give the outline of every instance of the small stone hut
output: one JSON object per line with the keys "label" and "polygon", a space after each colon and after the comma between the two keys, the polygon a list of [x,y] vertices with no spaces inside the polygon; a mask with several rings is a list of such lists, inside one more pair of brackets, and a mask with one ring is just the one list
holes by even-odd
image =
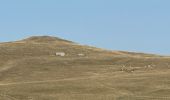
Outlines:
{"label": "small stone hut", "polygon": [[85,56],[85,54],[81,53],[79,53],[78,56]]}

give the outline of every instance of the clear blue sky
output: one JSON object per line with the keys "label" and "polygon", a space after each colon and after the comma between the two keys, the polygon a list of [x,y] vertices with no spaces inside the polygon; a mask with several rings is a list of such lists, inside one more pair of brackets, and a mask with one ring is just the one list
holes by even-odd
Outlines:
{"label": "clear blue sky", "polygon": [[162,54],[166,54],[170,55],[170,0],[0,0],[0,42],[11,41],[24,38],[29,36],[36,35],[48,35],[61,37],[67,39],[78,42],[82,44],[86,44],[103,48],[115,50],[136,51],[141,52]]}

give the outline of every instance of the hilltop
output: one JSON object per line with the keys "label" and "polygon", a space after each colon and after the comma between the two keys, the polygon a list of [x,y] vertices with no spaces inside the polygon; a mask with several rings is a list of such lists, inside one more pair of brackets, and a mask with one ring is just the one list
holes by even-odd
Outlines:
{"label": "hilltop", "polygon": [[[169,98],[170,92],[169,78],[170,74],[170,58],[162,56],[152,54],[138,53],[122,51],[111,51],[89,46],[83,45],[70,41],[55,37],[47,36],[34,36],[22,40],[4,43],[0,43],[0,100],[67,100],[84,100],[85,97],[88,100],[104,100],[101,98],[106,98],[118,100],[127,100],[127,96],[131,100],[146,100],[155,99],[164,100],[165,97]],[[64,56],[56,55],[56,53],[64,53]]]}
{"label": "hilltop", "polygon": [[20,41],[34,42],[45,42],[43,43],[52,42],[61,42],[59,43],[63,42],[72,43],[74,42],[66,40],[56,37],[48,36],[34,36],[27,38],[23,40]]}

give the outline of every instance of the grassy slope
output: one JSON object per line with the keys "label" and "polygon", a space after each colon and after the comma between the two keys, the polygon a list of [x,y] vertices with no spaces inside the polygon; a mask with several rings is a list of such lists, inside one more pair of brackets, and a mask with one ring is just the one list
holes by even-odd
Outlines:
{"label": "grassy slope", "polygon": [[[92,47],[78,45],[72,42],[52,37],[33,37],[21,41],[5,43],[0,43],[0,100],[129,100],[169,100],[170,90],[170,58],[166,57],[162,57],[155,55],[117,51],[112,52]],[[55,56],[55,52],[61,52],[59,51],[65,52],[67,56],[63,57]],[[127,71],[121,71],[123,65],[126,66]],[[84,57],[76,56],[80,53],[86,54]],[[132,68],[135,72],[129,72]]]}

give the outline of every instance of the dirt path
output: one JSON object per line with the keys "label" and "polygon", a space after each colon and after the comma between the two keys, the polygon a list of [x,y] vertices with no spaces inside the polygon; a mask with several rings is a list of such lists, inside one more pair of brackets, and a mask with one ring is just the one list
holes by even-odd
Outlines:
{"label": "dirt path", "polygon": [[[73,81],[78,80],[93,79],[97,79],[106,78],[109,76],[106,74],[93,74],[92,76],[80,77],[68,78],[60,79],[50,80],[36,81],[22,82],[18,82],[4,83],[0,83],[0,86],[4,86],[15,85],[30,84],[34,84],[45,83],[57,82],[64,81]],[[111,76],[114,77],[119,77],[119,75],[113,75],[115,76]]]}
{"label": "dirt path", "polygon": [[15,61],[8,61],[4,66],[0,67],[0,73],[8,70],[12,68],[13,66],[14,68],[14,65]]}
{"label": "dirt path", "polygon": [[18,100],[18,99],[9,95],[5,94],[0,94],[0,100],[3,100],[1,99],[6,100]]}
{"label": "dirt path", "polygon": [[[30,84],[34,84],[47,83],[55,82],[66,81],[71,81],[80,80],[91,79],[95,79],[108,78],[108,75],[106,74],[107,75],[103,74],[93,74],[92,76],[82,77],[67,78],[61,79],[50,80],[36,81],[21,82],[17,82],[5,83],[0,83],[0,86],[4,86],[15,85]],[[112,76],[112,78],[120,77],[120,74],[121,74],[120,72],[117,76],[116,74]],[[101,86],[106,86],[107,88],[109,87],[105,85],[100,83]],[[123,73],[121,76],[126,76],[126,74],[124,75]],[[109,76],[110,77],[111,79],[111,76]]]}
{"label": "dirt path", "polygon": [[71,81],[78,80],[91,79],[102,77],[103,76],[88,76],[90,77],[85,77],[71,78],[60,79],[54,80],[49,80],[41,81],[37,81],[23,82],[18,82],[4,83],[0,83],[0,86],[4,86],[15,85],[30,84],[34,84],[45,83],[55,82],[66,81]]}

